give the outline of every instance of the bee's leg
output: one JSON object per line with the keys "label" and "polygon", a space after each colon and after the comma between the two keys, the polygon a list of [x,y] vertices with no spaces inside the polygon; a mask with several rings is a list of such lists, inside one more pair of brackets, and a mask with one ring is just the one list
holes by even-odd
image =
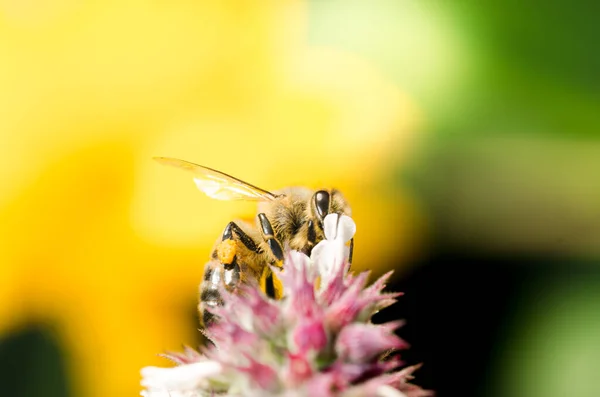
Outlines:
{"label": "bee's leg", "polygon": [[[274,265],[280,268],[282,267],[283,259],[283,250],[280,243],[275,238],[273,229],[270,222],[264,213],[259,213],[258,216],[261,234],[269,249],[275,259]],[[271,269],[266,268],[267,272],[265,282],[265,292],[269,297],[277,299],[281,298],[282,294],[282,289],[281,282],[277,279],[276,279]]]}
{"label": "bee's leg", "polygon": [[307,239],[311,246],[314,246],[316,243],[316,233],[314,223],[312,219],[308,221],[307,234]]}
{"label": "bee's leg", "polygon": [[276,276],[271,268],[265,265],[260,280],[260,284],[262,289],[268,297],[277,300],[282,298],[283,294],[283,286],[281,280]]}
{"label": "bee's leg", "polygon": [[265,286],[265,291],[268,297],[272,298],[276,298],[276,293],[272,271],[269,271],[269,273],[266,279]]}
{"label": "bee's leg", "polygon": [[[275,238],[275,232],[273,232],[273,227],[265,214],[261,213],[258,216],[258,221],[260,224],[260,230],[262,236],[276,260],[274,265],[280,267],[283,262],[283,250],[280,243]],[[268,273],[265,280],[265,291],[270,298],[281,298],[281,286],[277,287],[272,270],[267,268]]]}
{"label": "bee's leg", "polygon": [[307,228],[307,243],[303,249],[303,253],[310,257],[312,250],[316,244],[316,235],[315,226],[313,221],[312,219],[308,221]]}
{"label": "bee's leg", "polygon": [[350,241],[349,254],[349,258],[348,260],[351,265],[352,263],[353,254],[354,246],[354,239],[353,237]]}
{"label": "bee's leg", "polygon": [[279,242],[275,239],[274,232],[272,226],[270,222],[264,213],[259,213],[258,216],[262,236],[276,260],[275,266],[281,267],[283,259],[283,250]]}
{"label": "bee's leg", "polygon": [[[271,223],[265,214],[261,213],[258,216],[258,221],[260,224],[260,229],[262,237],[265,241],[271,252],[275,258],[275,262],[271,264],[281,268],[283,263],[283,249],[275,237]],[[277,299],[281,298],[282,292],[282,288],[281,281],[277,280],[270,268],[265,268],[266,273],[264,280],[265,292],[268,297]]]}
{"label": "bee's leg", "polygon": [[[223,233],[221,242],[213,253],[213,258],[219,260],[224,267],[226,271],[233,271],[238,268],[236,280],[239,280],[239,266],[237,262],[237,253],[238,247],[235,242],[240,240],[244,246],[251,251],[256,253],[260,252],[260,249],[253,239],[248,236],[234,221],[228,223]],[[225,281],[225,286],[230,289],[235,286],[230,282]]]}
{"label": "bee's leg", "polygon": [[223,283],[226,288],[231,291],[238,285],[241,279],[241,270],[238,261],[238,246],[236,242],[239,241],[250,251],[258,253],[260,249],[253,239],[248,236],[236,223],[230,222],[226,227],[223,233],[222,240],[213,254],[213,258],[217,259],[223,266]]}
{"label": "bee's leg", "polygon": [[211,258],[212,260],[205,265],[204,279],[201,285],[200,292],[200,310],[202,323],[205,327],[215,322],[215,316],[205,308],[221,306],[223,301],[219,290],[220,286],[224,286],[227,290],[232,291],[239,284],[241,277],[241,270],[237,260],[237,253],[238,247],[236,242],[240,240],[245,247],[254,252],[259,252],[259,247],[235,222],[230,222],[224,229],[221,241],[213,252]]}
{"label": "bee's leg", "polygon": [[250,251],[259,253],[260,249],[253,239],[248,236],[236,223],[232,221],[226,227],[223,233],[222,241],[228,240],[239,239]]}

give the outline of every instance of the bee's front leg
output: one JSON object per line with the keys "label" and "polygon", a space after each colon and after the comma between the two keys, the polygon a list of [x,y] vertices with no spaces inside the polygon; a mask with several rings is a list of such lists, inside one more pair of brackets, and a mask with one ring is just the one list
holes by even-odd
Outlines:
{"label": "bee's front leg", "polygon": [[283,250],[280,243],[275,239],[274,232],[272,226],[270,222],[264,213],[259,213],[258,216],[260,226],[261,234],[263,238],[267,244],[270,251],[276,260],[275,265],[282,268],[283,257]]}
{"label": "bee's front leg", "polygon": [[[260,249],[253,239],[246,234],[236,223],[230,222],[226,227],[222,236],[222,241],[218,244],[216,249],[213,253],[213,258],[219,261],[223,267],[223,284],[230,292],[239,284],[242,279],[242,268],[245,264],[238,261],[243,261],[247,253],[239,252],[245,248],[254,253],[259,253]],[[240,246],[239,242],[243,243]]]}
{"label": "bee's front leg", "polygon": [[216,321],[215,316],[207,308],[220,306],[224,303],[219,289],[223,286],[229,291],[233,291],[243,279],[242,270],[238,261],[239,254],[238,250],[244,248],[237,242],[241,242],[244,247],[253,252],[258,253],[260,249],[253,239],[246,234],[235,222],[230,222],[224,229],[221,240],[212,253],[212,260],[205,265],[204,279],[200,287],[200,300],[199,309],[202,321],[201,322],[205,328]]}
{"label": "bee's front leg", "polygon": [[[258,216],[261,234],[275,260],[273,264],[281,269],[283,265],[283,258],[284,258],[282,246],[275,238],[273,229],[270,222],[264,213],[259,213]],[[275,281],[272,271],[270,269],[266,269],[267,271],[265,283],[265,287],[267,295],[274,298],[279,299],[282,293],[280,283]]]}
{"label": "bee's front leg", "polygon": [[233,240],[242,242],[246,248],[255,253],[259,253],[260,249],[253,239],[246,234],[236,223],[232,221],[225,227],[222,237],[222,241],[217,251],[218,258],[225,267],[233,265],[236,259],[236,248]]}

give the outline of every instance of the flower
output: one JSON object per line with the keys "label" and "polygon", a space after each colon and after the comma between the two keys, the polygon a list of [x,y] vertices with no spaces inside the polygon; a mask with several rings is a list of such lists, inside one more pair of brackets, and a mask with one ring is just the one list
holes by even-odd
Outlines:
{"label": "flower", "polygon": [[340,269],[349,255],[349,248],[345,244],[352,238],[356,231],[356,225],[350,217],[343,215],[331,214],[324,219],[324,229],[325,239],[318,243],[313,249],[311,253],[311,257],[318,267],[322,280],[321,290],[323,289],[331,282],[330,278],[338,274]]}
{"label": "flower", "polygon": [[220,320],[204,331],[206,335],[213,343],[197,351],[187,347],[184,353],[171,353],[164,355],[179,365],[173,368],[145,367],[142,371],[142,385],[146,388],[141,394],[146,397],[172,396],[187,397],[210,396],[214,394],[230,396],[305,397],[318,395],[328,397],[430,397],[433,393],[408,382],[418,365],[398,370],[401,365],[400,358],[389,353],[409,346],[393,332],[403,324],[399,321],[378,325],[371,323],[372,314],[393,303],[399,294],[381,292],[390,273],[386,274],[370,286],[365,288],[368,271],[355,276],[347,272],[349,268],[347,243],[354,235],[356,228],[352,219],[346,215],[330,214],[324,219],[325,239],[314,248],[310,258],[303,253],[287,250],[283,270],[272,268],[284,287],[284,296],[280,301],[271,300],[254,285],[244,284],[234,293],[222,291],[224,305],[213,310]]}

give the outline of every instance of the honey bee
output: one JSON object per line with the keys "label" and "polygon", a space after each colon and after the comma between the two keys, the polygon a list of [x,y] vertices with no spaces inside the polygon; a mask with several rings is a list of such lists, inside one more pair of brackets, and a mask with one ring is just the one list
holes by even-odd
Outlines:
{"label": "honey bee", "polygon": [[[249,200],[258,202],[258,211],[255,221],[239,219],[229,222],[214,245],[209,261],[205,264],[203,280],[199,288],[200,297],[198,307],[201,324],[207,327],[217,319],[206,308],[222,305],[222,299],[219,292],[222,287],[233,292],[240,283],[258,282],[262,290],[270,297],[277,299],[281,298],[283,291],[280,283],[271,270],[270,266],[283,267],[284,248],[300,251],[310,256],[313,247],[324,238],[323,220],[329,214],[351,215],[351,210],[344,196],[336,189],[313,190],[303,187],[290,187],[271,192],[214,169],[178,159],[162,157],[154,157],[159,163],[179,168],[191,172],[197,187],[209,197],[220,200]],[[354,242],[353,238],[350,242],[350,260],[351,262]]]}

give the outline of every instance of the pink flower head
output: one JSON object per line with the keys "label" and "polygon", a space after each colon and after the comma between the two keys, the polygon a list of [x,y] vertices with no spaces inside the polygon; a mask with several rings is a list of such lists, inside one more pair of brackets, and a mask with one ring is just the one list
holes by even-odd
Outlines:
{"label": "pink flower head", "polygon": [[141,394],[147,397],[156,397],[164,395],[197,397],[217,393],[224,396],[305,397],[425,397],[433,394],[409,383],[416,366],[397,371],[402,364],[396,354],[382,359],[390,351],[407,348],[407,344],[394,333],[402,322],[373,325],[370,318],[378,311],[394,303],[400,294],[382,292],[390,272],[366,288],[368,271],[354,276],[348,273],[348,242],[354,235],[356,224],[346,215],[330,214],[324,219],[325,239],[315,246],[310,258],[303,253],[286,250],[283,270],[272,269],[283,284],[283,299],[271,300],[255,285],[244,285],[235,294],[222,290],[223,306],[211,309],[219,320],[203,332],[213,342],[198,352],[188,348],[184,354],[173,353],[165,355],[180,365],[174,368],[147,368],[142,371],[144,390]]}

